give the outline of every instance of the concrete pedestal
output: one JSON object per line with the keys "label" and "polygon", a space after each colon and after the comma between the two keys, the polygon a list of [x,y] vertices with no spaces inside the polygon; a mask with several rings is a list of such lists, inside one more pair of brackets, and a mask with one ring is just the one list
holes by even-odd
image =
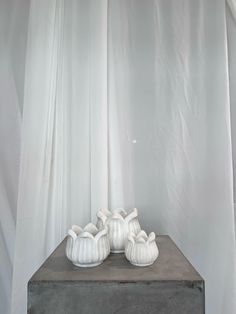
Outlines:
{"label": "concrete pedestal", "polygon": [[151,266],[142,268],[133,266],[126,260],[124,254],[111,254],[108,258],[102,265],[92,268],[79,268],[73,265],[65,256],[65,248],[66,240],[64,240],[33,276],[28,283],[28,313],[35,314],[131,314],[201,314],[205,313],[204,304],[204,281],[168,236],[159,236],[157,239],[157,244],[159,248],[160,254],[156,262]]}

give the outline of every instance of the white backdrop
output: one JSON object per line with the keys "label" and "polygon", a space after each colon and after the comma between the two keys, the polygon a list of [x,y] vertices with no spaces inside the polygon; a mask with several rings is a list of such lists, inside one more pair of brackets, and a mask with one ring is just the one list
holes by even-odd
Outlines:
{"label": "white backdrop", "polygon": [[[226,13],[224,0],[182,0],[178,1],[152,0],[102,0],[96,1],[32,0],[25,1],[16,17],[3,20],[5,29],[16,29],[24,39],[27,31],[27,44],[21,46],[10,65],[20,62],[22,68],[12,67],[11,78],[18,82],[5,91],[5,96],[1,98],[1,109],[13,114],[17,122],[12,127],[11,139],[15,149],[6,158],[8,167],[1,161],[1,180],[1,204],[7,203],[1,216],[0,249],[5,253],[1,256],[0,299],[2,313],[26,314],[26,284],[30,277],[65,235],[70,224],[75,223],[82,225],[95,219],[95,213],[101,207],[139,207],[141,223],[147,231],[154,230],[157,234],[168,233],[177,243],[206,281],[206,314],[232,314],[236,312],[236,257],[233,200],[233,179],[230,110],[230,101],[234,102],[232,87],[235,81],[233,73],[235,47],[232,43],[235,32],[235,22],[230,12]],[[23,98],[24,89],[23,116],[17,100],[11,101],[14,88],[18,88],[18,95]],[[10,13],[17,5],[17,1],[2,1],[0,6]],[[6,138],[6,133],[11,123],[1,124],[1,138]],[[17,36],[6,55],[18,48]],[[24,13],[24,23],[16,26],[13,21],[21,20]],[[1,157],[8,153],[7,147],[2,146]],[[6,65],[2,50],[0,63]],[[10,108],[6,106],[6,102],[16,104]],[[17,162],[21,156],[20,171]],[[6,33],[4,38],[10,39],[10,34]]]}

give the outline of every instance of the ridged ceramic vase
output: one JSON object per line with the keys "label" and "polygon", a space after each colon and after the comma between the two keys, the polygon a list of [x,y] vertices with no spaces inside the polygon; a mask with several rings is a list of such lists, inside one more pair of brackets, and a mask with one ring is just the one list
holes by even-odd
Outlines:
{"label": "ridged ceramic vase", "polygon": [[98,229],[94,224],[90,223],[82,229],[81,227],[74,225],[72,227],[68,232],[68,235],[66,249],[66,255],[69,260],[75,265],[81,267],[91,267],[96,266],[102,263],[106,259],[110,252],[110,246],[108,234],[108,228],[105,226],[100,229]]}
{"label": "ridged ceramic vase", "polygon": [[97,227],[99,228],[107,226],[108,228],[108,232],[110,243],[111,253],[120,253],[124,252],[127,239],[129,233],[132,232],[136,234],[141,230],[140,225],[138,219],[138,212],[136,208],[129,213],[128,213],[123,209],[117,209],[113,211],[110,211],[106,209],[101,209],[97,214],[98,221],[97,222]]}
{"label": "ridged ceramic vase", "polygon": [[159,254],[158,248],[155,239],[155,233],[153,232],[150,233],[148,237],[144,230],[141,230],[136,236],[132,231],[128,236],[128,240],[126,244],[125,253],[126,258],[127,258],[130,263],[136,266],[147,266],[152,265],[157,258]]}

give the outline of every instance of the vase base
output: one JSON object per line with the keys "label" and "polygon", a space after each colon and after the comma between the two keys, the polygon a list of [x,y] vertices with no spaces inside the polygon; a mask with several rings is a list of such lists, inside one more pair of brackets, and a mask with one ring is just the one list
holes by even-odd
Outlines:
{"label": "vase base", "polygon": [[124,250],[111,250],[110,252],[114,254],[120,253],[124,253],[126,251]]}
{"label": "vase base", "polygon": [[89,267],[94,267],[99,265],[102,264],[103,261],[99,262],[93,263],[90,264],[87,264],[73,263],[75,266],[80,267],[88,268]]}
{"label": "vase base", "polygon": [[143,264],[139,264],[131,262],[130,262],[132,265],[140,267],[144,267],[151,266],[154,262]]}

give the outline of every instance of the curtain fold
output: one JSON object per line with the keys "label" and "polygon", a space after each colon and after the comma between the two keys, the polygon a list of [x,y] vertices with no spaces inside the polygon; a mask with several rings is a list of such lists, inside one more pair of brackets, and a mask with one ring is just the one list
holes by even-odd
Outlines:
{"label": "curtain fold", "polygon": [[10,312],[13,271],[14,257],[16,220],[17,210],[18,180],[19,171],[21,138],[20,134],[21,130],[23,98],[23,93],[26,47],[27,27],[29,8],[29,0],[22,0],[20,3],[14,0],[2,0],[0,3],[0,144],[0,240],[0,313],[9,314]]}
{"label": "curtain fold", "polygon": [[234,223],[232,165],[227,39],[224,1],[147,1],[114,1],[110,0],[109,46],[110,91],[109,95],[110,141],[110,160],[114,162],[110,165],[112,207],[123,205],[139,207],[141,223],[146,230],[170,235],[206,280],[206,313],[234,313],[236,308],[235,229]]}
{"label": "curtain fold", "polygon": [[[59,89],[61,70],[61,49],[63,37],[62,29],[64,12],[63,7],[63,1],[43,1],[39,3],[31,1],[27,49],[27,59],[25,77],[25,89],[23,113],[21,162],[16,230],[16,238],[15,257],[13,273],[12,313],[26,313],[26,288],[27,282],[26,278],[30,278],[33,269],[41,264],[44,258],[57,244],[60,238],[60,223],[66,218],[62,214],[63,208],[61,202],[65,195],[61,191],[63,169],[59,165],[62,160],[61,155],[63,140],[58,133],[62,127],[60,123],[62,118],[60,111],[61,94]],[[63,178],[65,184],[66,178]],[[54,227],[57,222],[57,228]]]}
{"label": "curtain fold", "polygon": [[226,1],[228,5],[232,15],[235,21],[236,21],[236,1],[234,0],[228,0]]}
{"label": "curtain fold", "polygon": [[[16,314],[26,313],[26,295],[27,281],[44,260],[64,237],[71,224],[85,225],[91,220],[96,222],[96,211],[102,207],[135,207],[139,208],[140,222],[145,230],[169,234],[206,281],[206,314],[232,314],[236,312],[236,258],[233,192],[232,148],[235,157],[234,106],[235,61],[235,23],[234,18],[235,0],[229,0],[227,10],[223,0],[181,0],[177,2],[173,0],[102,0],[96,1],[66,0],[24,0],[25,6],[19,12],[15,9],[16,22],[25,18],[19,28],[20,35],[27,37],[27,46],[22,45],[18,55],[14,50],[19,44],[15,23],[8,34],[9,23],[7,17],[3,18],[5,30],[0,53],[1,74],[1,104],[9,103],[7,124],[1,123],[0,136],[4,143],[2,147],[0,168],[1,174],[0,188],[1,201],[5,208],[1,219],[0,246],[4,258],[0,259],[1,269],[7,269],[6,275],[0,269],[0,312]],[[5,2],[4,10],[8,13],[19,6],[16,2]],[[3,141],[9,131],[13,133],[11,148]],[[24,60],[26,54],[26,65],[16,66],[18,60]],[[6,105],[0,107],[2,119]],[[6,45],[5,38],[11,38],[10,45]],[[26,13],[29,8],[29,21]],[[18,184],[19,160],[20,171]]]}
{"label": "curtain fold", "polygon": [[23,113],[21,167],[20,175],[16,231],[16,242],[13,278],[12,313],[26,313],[26,294],[27,282],[33,273],[65,236],[68,229],[72,223],[83,225],[89,222],[99,207],[107,207],[107,93],[106,44],[107,2],[79,1],[67,2],[63,0],[41,1],[31,0],[30,15],[28,30],[27,59],[25,75],[25,88]]}
{"label": "curtain fold", "polygon": [[228,57],[229,79],[229,92],[230,98],[231,118],[231,122],[232,144],[233,160],[234,186],[234,203],[236,203],[236,181],[235,177],[236,171],[236,93],[235,89],[236,75],[236,64],[235,60],[236,48],[236,5],[230,7],[230,1],[228,1],[228,5],[226,5],[226,16],[227,28],[228,50]]}

